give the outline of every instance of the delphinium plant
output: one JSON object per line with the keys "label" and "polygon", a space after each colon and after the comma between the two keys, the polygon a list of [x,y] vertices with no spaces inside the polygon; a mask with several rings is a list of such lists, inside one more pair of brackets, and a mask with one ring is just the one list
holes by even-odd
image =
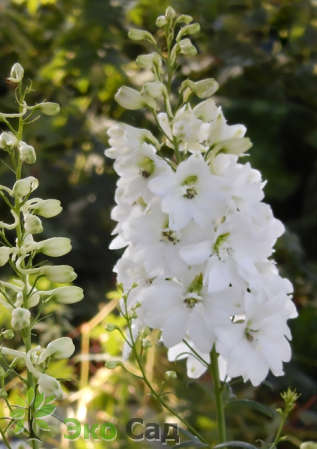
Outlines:
{"label": "delphinium plant", "polygon": [[[24,176],[24,166],[33,164],[37,161],[34,147],[23,141],[23,128],[43,114],[49,116],[57,114],[59,110],[59,104],[45,101],[31,106],[27,101],[32,91],[30,82],[24,82],[24,71],[20,63],[15,63],[12,68],[8,82],[15,91],[17,113],[0,113],[0,141],[1,161],[10,170],[12,181],[10,185],[0,185],[0,197],[12,220],[0,220],[0,264],[2,272],[0,283],[0,304],[10,315],[10,323],[8,329],[0,329],[0,400],[5,403],[4,409],[8,413],[0,418],[0,436],[7,448],[11,448],[11,437],[15,434],[34,449],[41,447],[41,436],[43,431],[50,431],[49,418],[54,412],[57,399],[61,398],[63,393],[59,380],[47,373],[49,362],[54,359],[65,359],[71,357],[74,351],[74,345],[70,337],[62,337],[50,342],[45,348],[38,345],[38,332],[35,328],[39,322],[45,319],[45,310],[50,303],[72,304],[84,298],[82,288],[70,284],[75,280],[76,275],[72,267],[65,265],[54,265],[44,260],[43,256],[56,258],[66,254],[72,249],[69,238],[57,237],[41,240],[39,236],[43,231],[42,218],[47,219],[54,217],[62,211],[61,201],[54,199],[42,199],[33,194],[39,188],[39,180],[32,176]],[[14,379],[18,379],[19,402],[10,399],[10,387]],[[41,290],[39,282],[44,277],[56,286],[52,290]]]}
{"label": "delphinium plant", "polygon": [[[138,56],[136,63],[141,69],[152,73],[152,80],[145,82],[140,90],[124,86],[116,93],[116,101],[130,111],[145,108],[152,114],[157,133],[116,122],[108,131],[111,146],[105,154],[114,160],[114,168],[119,176],[115,197],[116,205],[112,212],[112,219],[116,221],[111,249],[126,248],[114,269],[122,292],[121,311],[127,322],[127,332],[122,334],[126,344],[125,357],[132,356],[138,365],[140,374],[155,398],[181,421],[195,437],[192,444],[208,446],[209,442],[171,408],[166,397],[154,388],[147,376],[144,366],[149,330],[160,330],[160,340],[168,349],[169,361],[186,359],[188,377],[198,378],[207,370],[211,372],[217,412],[219,442],[223,446],[251,446],[241,442],[230,442],[226,427],[225,406],[232,380],[239,377],[257,387],[265,380],[270,371],[276,376],[284,375],[283,364],[291,359],[289,320],[297,317],[297,311],[292,299],[293,286],[289,280],[281,277],[272,256],[276,241],[284,233],[284,226],[273,214],[270,206],[264,202],[264,183],[260,172],[245,161],[252,145],[244,125],[227,123],[222,110],[213,97],[219,86],[215,79],[192,80],[183,78],[180,68],[184,57],[194,57],[198,52],[190,37],[200,30],[189,15],[177,15],[170,6],[165,14],[157,18],[157,37],[145,30],[132,29],[128,36],[135,41],[143,41],[152,48],[152,52]],[[282,437],[283,425],[297,398],[297,394],[290,390],[282,395],[286,406],[280,410],[281,424],[270,447],[275,448]]]}

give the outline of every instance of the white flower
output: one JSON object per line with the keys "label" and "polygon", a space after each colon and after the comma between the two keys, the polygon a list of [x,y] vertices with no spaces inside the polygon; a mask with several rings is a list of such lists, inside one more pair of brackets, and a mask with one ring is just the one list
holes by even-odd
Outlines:
{"label": "white flower", "polygon": [[249,379],[254,386],[259,385],[266,377],[270,369],[275,376],[283,376],[283,362],[288,362],[291,357],[291,351],[289,343],[290,333],[286,320],[293,317],[289,312],[289,298],[282,296],[267,297],[263,291],[251,291],[245,293],[244,304],[244,314],[234,315],[218,325],[215,330],[217,337],[217,351],[224,356],[228,363],[228,376],[233,377],[242,376],[245,381]]}
{"label": "white flower", "polygon": [[24,70],[20,63],[14,63],[12,67],[10,73],[10,77],[8,77],[8,80],[14,83],[20,83],[22,80],[24,76]]}
{"label": "white flower", "polygon": [[164,343],[168,348],[179,343],[185,338],[189,338],[201,352],[209,352],[215,340],[214,327],[226,317],[235,312],[234,302],[236,298],[236,294],[234,289],[229,289],[216,295],[210,294],[202,282],[202,276],[194,271],[189,271],[182,284],[173,280],[157,279],[153,281],[152,285],[144,289],[141,295],[141,310],[144,323],[150,327],[162,330],[162,338]]}
{"label": "white flower", "polygon": [[41,373],[38,378],[38,384],[40,393],[44,393],[45,396],[53,396],[57,398],[58,399],[62,398],[63,394],[60,383],[54,378],[44,373]]}
{"label": "white flower", "polygon": [[200,226],[206,226],[211,219],[219,214],[219,208],[223,200],[223,194],[219,190],[217,177],[211,174],[208,165],[200,155],[193,155],[178,165],[176,172],[166,172],[150,181],[149,186],[152,192],[162,197],[162,210],[169,215],[169,224],[172,229],[177,231],[183,228],[193,219]]}
{"label": "white flower", "polygon": [[38,363],[43,363],[47,358],[52,357],[56,359],[66,359],[71,357],[75,350],[75,347],[71,338],[67,337],[62,337],[52,341],[48,344],[46,349],[40,354]]}
{"label": "white flower", "polygon": [[31,314],[29,310],[21,307],[17,307],[19,308],[14,309],[12,313],[11,324],[14,330],[19,331],[20,331],[30,326],[31,316]]}

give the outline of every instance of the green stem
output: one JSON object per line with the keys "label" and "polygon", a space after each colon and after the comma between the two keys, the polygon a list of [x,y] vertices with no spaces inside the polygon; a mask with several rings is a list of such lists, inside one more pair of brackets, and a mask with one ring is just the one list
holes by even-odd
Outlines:
{"label": "green stem", "polygon": [[282,415],[278,429],[274,440],[271,445],[269,449],[273,449],[277,448],[277,444],[279,443],[284,426],[287,418],[287,416],[283,415]]}
{"label": "green stem", "polygon": [[225,411],[223,397],[223,388],[220,379],[219,370],[218,355],[214,346],[211,352],[211,360],[210,371],[213,379],[214,391],[216,402],[217,415],[218,429],[219,443],[224,443],[226,440],[226,432]]}

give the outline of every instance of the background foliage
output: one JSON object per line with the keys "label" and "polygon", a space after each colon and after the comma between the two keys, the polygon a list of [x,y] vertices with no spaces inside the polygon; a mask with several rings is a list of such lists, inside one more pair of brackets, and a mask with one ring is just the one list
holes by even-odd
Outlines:
{"label": "background foliage", "polygon": [[[317,0],[135,0],[0,0],[0,55],[1,59],[0,110],[11,111],[13,94],[5,79],[12,64],[17,61],[22,64],[40,96],[61,103],[62,111],[58,117],[43,119],[27,129],[26,141],[40,149],[39,163],[29,172],[42,180],[40,196],[63,199],[64,213],[46,226],[47,237],[59,234],[72,237],[74,251],[64,260],[75,267],[79,275],[79,282],[86,292],[85,301],[73,307],[73,316],[69,316],[72,331],[67,323],[67,310],[60,310],[60,321],[47,326],[46,331],[57,334],[63,329],[79,337],[81,324],[92,318],[106,301],[105,292],[113,289],[116,282],[111,269],[118,256],[107,249],[113,224],[109,219],[116,178],[103,153],[107,145],[106,129],[112,120],[123,120],[135,126],[153,126],[141,112],[124,112],[114,101],[114,94],[121,83],[141,85],[144,80],[136,71],[133,60],[143,49],[127,39],[127,28],[132,25],[155,31],[155,17],[170,5],[180,12],[192,15],[201,25],[201,34],[196,40],[200,55],[184,63],[183,71],[194,79],[213,76],[222,84],[217,96],[230,123],[244,123],[254,144],[250,152],[250,161],[267,178],[266,199],[272,205],[275,215],[286,223],[287,232],[278,245],[276,254],[282,273],[295,283],[295,300],[301,312],[300,318],[292,325],[294,334],[294,356],[284,379],[270,379],[257,393],[257,398],[267,403],[279,403],[278,392],[288,384],[296,387],[302,396],[288,428],[293,444],[309,439],[317,441],[317,303],[316,294],[317,272],[317,94]],[[111,372],[105,368],[103,360],[90,363],[91,392],[87,394],[90,412],[102,419],[112,419],[120,428],[133,415],[159,419],[159,410],[145,393],[143,387],[120,369]],[[210,410],[208,374],[198,382],[187,383],[182,365],[174,366],[183,382],[168,385],[177,392],[169,400],[204,432],[215,434],[214,411]],[[232,437],[254,441],[275,427],[269,419],[264,427],[257,413],[231,409],[230,414],[233,428]],[[118,356],[121,349],[120,339],[104,335],[104,319],[91,332],[90,349],[92,353],[104,352],[112,357]],[[154,368],[150,366],[157,384],[161,382],[167,366],[163,352],[159,347]],[[74,389],[79,372],[77,361],[68,375],[74,379],[67,387]],[[238,385],[235,390],[251,399],[255,393],[251,388]],[[4,165],[0,165],[1,183],[9,182],[10,175]],[[114,447],[128,444],[123,434],[121,442],[114,443]],[[77,441],[76,448],[86,448],[84,441]],[[118,320],[113,312],[105,321]],[[6,317],[1,313],[0,326],[4,324]]]}

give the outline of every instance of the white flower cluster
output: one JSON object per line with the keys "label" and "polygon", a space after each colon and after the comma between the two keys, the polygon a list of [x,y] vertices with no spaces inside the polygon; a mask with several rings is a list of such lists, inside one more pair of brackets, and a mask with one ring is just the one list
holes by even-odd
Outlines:
{"label": "white flower cluster", "polygon": [[[196,48],[187,37],[197,32],[199,25],[192,22],[192,16],[177,15],[170,6],[164,15],[158,18],[156,24],[166,35],[167,57],[157,51],[158,44],[153,35],[143,30],[131,30],[130,37],[135,40],[144,40],[154,45],[155,52],[137,57],[136,64],[143,69],[152,71],[155,80],[145,83],[140,91],[124,86],[119,89],[115,99],[121,106],[130,110],[146,107],[152,112],[162,137],[158,139],[148,130],[135,128],[124,124],[116,124],[109,129],[110,146],[105,155],[114,160],[114,168],[119,176],[115,197],[116,205],[112,212],[112,219],[118,223],[114,231],[115,237],[111,244],[112,249],[126,248],[115,268],[118,280],[128,298],[128,308],[133,320],[133,330],[137,336],[143,328],[161,329],[162,340],[169,349],[169,360],[187,357],[188,375],[195,378],[201,375],[210,363],[210,351],[215,347],[219,357],[222,379],[240,376],[256,385],[263,381],[270,369],[275,376],[283,375],[283,362],[290,361],[291,353],[289,342],[291,336],[287,321],[298,316],[291,298],[293,287],[289,281],[281,277],[271,256],[277,239],[285,231],[282,223],[274,217],[270,206],[264,203],[263,183],[260,172],[239,160],[252,147],[244,125],[229,125],[213,97],[219,85],[213,78],[194,82],[188,78],[180,84],[178,99],[172,87],[171,71],[177,72],[176,58],[196,54]],[[189,100],[193,94],[201,100],[193,107]]]}
{"label": "white flower cluster", "polygon": [[[117,236],[110,245],[112,249],[128,247],[114,269],[125,291],[136,285],[129,294],[129,307],[137,307],[136,332],[147,326],[161,330],[163,342],[172,351],[171,358],[177,358],[174,347],[186,339],[207,357],[214,344],[227,366],[227,377],[241,376],[256,385],[264,380],[270,369],[276,376],[283,375],[283,363],[290,360],[291,352],[288,340],[292,338],[286,321],[297,316],[296,308],[291,300],[292,284],[280,276],[274,262],[270,259],[276,239],[285,231],[282,223],[273,216],[271,207],[262,201],[264,196],[261,174],[247,163],[240,163],[238,153],[244,152],[250,144],[244,137],[246,130],[243,125],[228,125],[221,110],[211,98],[192,108],[188,103],[177,112],[172,124],[165,113],[158,114],[160,121],[171,141],[177,141],[184,159],[174,167],[158,154],[161,145],[149,131],[118,123],[109,130],[111,148],[105,152],[108,157],[115,159],[114,167],[119,176],[115,197],[117,205],[112,212],[112,218],[118,222],[114,232]],[[196,364],[188,374],[194,376],[203,372]],[[208,156],[208,148],[220,148],[222,152],[214,151]]]}

